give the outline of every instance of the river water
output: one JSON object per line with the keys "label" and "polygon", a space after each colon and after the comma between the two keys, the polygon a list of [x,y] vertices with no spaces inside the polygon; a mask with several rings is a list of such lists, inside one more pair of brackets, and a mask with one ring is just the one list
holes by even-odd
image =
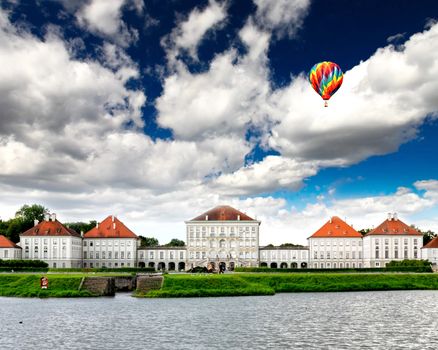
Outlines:
{"label": "river water", "polygon": [[49,299],[0,298],[0,350],[19,349],[199,349],[409,349],[438,349],[438,291],[392,291],[388,292],[321,293],[278,294],[273,296],[214,298],[160,299],[136,299],[127,294],[118,294],[113,298]]}

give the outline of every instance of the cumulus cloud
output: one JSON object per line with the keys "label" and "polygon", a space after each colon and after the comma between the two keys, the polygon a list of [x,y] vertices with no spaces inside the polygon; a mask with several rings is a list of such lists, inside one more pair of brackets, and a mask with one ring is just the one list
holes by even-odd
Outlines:
{"label": "cumulus cloud", "polygon": [[267,30],[274,31],[279,38],[285,35],[292,37],[302,25],[305,17],[306,16],[310,6],[310,0],[278,0],[274,1],[268,0],[253,0],[257,7],[255,18],[257,22],[263,28]]}
{"label": "cumulus cloud", "polygon": [[261,103],[265,100],[270,88],[267,78],[267,71],[263,63],[266,59],[266,52],[269,41],[269,34],[258,31],[250,22],[240,32],[241,39],[248,46],[248,54],[242,57],[237,54],[236,50],[231,49],[215,57],[210,66],[209,70],[205,73],[193,74],[184,66],[180,66],[178,70],[165,79],[163,93],[156,101],[156,107],[159,113],[157,121],[162,127],[171,128],[176,136],[183,139],[198,140],[214,135],[236,134],[243,138],[249,124],[262,118],[258,111]]}
{"label": "cumulus cloud", "polygon": [[417,127],[429,116],[435,117],[438,109],[438,81],[434,78],[438,73],[438,24],[424,32],[413,35],[405,44],[402,51],[395,50],[392,45],[377,50],[373,56],[346,72],[343,85],[329,103],[329,108],[321,108],[322,103],[318,96],[309,88],[306,77],[300,76],[293,80],[290,85],[273,93],[271,100],[271,116],[277,121],[268,140],[268,144],[286,157],[320,161],[322,166],[340,166],[355,163],[373,155],[381,155],[396,151],[400,145],[417,136]]}
{"label": "cumulus cloud", "polygon": [[133,28],[129,28],[126,23],[122,20],[123,9],[134,9],[138,14],[142,14],[144,9],[144,3],[140,0],[81,0],[77,1],[59,0],[68,12],[74,13],[79,25],[94,34],[100,36],[117,44],[123,47],[127,47],[138,39],[138,31]]}
{"label": "cumulus cloud", "polygon": [[205,36],[207,32],[216,28],[226,19],[226,2],[219,2],[215,0],[209,0],[208,6],[203,9],[196,8],[192,10],[186,19],[180,21],[170,35],[164,38],[163,37],[162,45],[166,48],[169,64],[174,64],[179,54],[189,54],[193,59],[197,59],[197,49],[200,43]]}
{"label": "cumulus cloud", "polygon": [[267,156],[260,162],[241,168],[233,173],[222,175],[215,180],[212,185],[217,188],[223,193],[228,193],[234,195],[250,195],[254,193],[259,193],[275,191],[281,189],[297,190],[301,188],[303,179],[315,175],[317,168],[316,164],[300,162],[279,156]]}

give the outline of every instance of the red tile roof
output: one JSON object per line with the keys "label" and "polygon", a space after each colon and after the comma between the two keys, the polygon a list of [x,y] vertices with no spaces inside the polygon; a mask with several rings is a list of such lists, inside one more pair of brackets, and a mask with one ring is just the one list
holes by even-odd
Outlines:
{"label": "red tile roof", "polygon": [[21,248],[11,241],[6,237],[2,235],[0,235],[0,248]]}
{"label": "red tile roof", "polygon": [[[194,218],[189,221],[237,221],[240,214],[240,221],[257,221],[245,214],[229,206],[218,206]],[[208,216],[208,218],[205,217]]]}
{"label": "red tile roof", "polygon": [[438,248],[438,237],[436,237],[430,241],[424,246],[422,247],[423,249],[426,248]]}
{"label": "red tile roof", "polygon": [[311,236],[308,238],[334,238],[332,237],[339,238],[360,238],[363,236],[349,225],[337,216],[334,216],[328,221],[318,230]]}
{"label": "red tile roof", "polygon": [[84,238],[137,238],[139,237],[129,229],[117,218],[112,216],[109,216],[97,225],[99,227],[95,227],[86,233],[85,232]]}
{"label": "red tile roof", "polygon": [[422,234],[415,229],[409,226],[397,218],[390,218],[392,219],[387,219],[381,224],[373,230],[366,234],[366,236],[371,235],[415,235],[422,236]]}
{"label": "red tile roof", "polygon": [[29,229],[19,236],[71,236],[80,237],[80,234],[70,228],[68,228],[62,224],[57,220],[54,221],[51,220],[47,221],[42,221],[37,225]]}

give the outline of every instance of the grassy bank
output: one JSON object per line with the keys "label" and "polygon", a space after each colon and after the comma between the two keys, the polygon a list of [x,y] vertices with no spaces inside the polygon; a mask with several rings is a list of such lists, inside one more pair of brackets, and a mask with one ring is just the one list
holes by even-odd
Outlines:
{"label": "grassy bank", "polygon": [[143,296],[150,297],[199,297],[222,296],[263,295],[270,295],[281,292],[334,292],[357,291],[400,290],[430,289],[438,291],[438,274],[413,274],[403,273],[391,274],[387,273],[383,274],[329,274],[325,273],[303,274],[286,273],[268,274],[259,273],[255,274],[240,273],[231,275],[166,275],[162,289],[157,291],[152,291]]}
{"label": "grassy bank", "polygon": [[[89,297],[94,295],[85,290],[78,290],[83,277],[108,276],[129,276],[131,273],[114,273],[108,272],[106,273],[77,273],[63,274],[57,273],[41,274],[37,273],[33,274],[18,273],[14,274],[0,274],[0,296],[27,297],[38,297],[42,298],[47,297]],[[40,288],[40,279],[43,275],[48,277],[49,283],[49,287],[46,291]]]}
{"label": "grassy bank", "polygon": [[8,275],[0,275],[0,296],[29,297],[80,297],[93,296],[87,291],[78,291],[83,276],[59,275],[49,275],[49,289],[43,291],[40,287],[40,282],[41,274],[10,274]]}

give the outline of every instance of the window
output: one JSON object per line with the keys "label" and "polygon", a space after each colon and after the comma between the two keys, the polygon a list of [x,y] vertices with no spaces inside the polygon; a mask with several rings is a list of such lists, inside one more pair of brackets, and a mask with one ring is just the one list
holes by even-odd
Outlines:
{"label": "window", "polygon": [[[108,259],[111,259],[112,257],[112,253],[110,250],[108,253]],[[142,255],[143,257],[143,251],[141,254],[141,259],[143,259]]]}
{"label": "window", "polygon": [[225,248],[226,247],[226,243],[225,240],[220,240],[219,244],[220,248]]}
{"label": "window", "polygon": [[389,257],[389,247],[387,246],[385,246],[385,259],[388,259]]}
{"label": "window", "polygon": [[99,259],[99,252],[96,252],[96,259]]}
{"label": "window", "polygon": [[417,247],[414,247],[414,259],[417,259],[418,257],[418,251]]}
{"label": "window", "polygon": [[151,251],[149,253],[149,257],[152,261],[154,258],[154,253],[155,252]]}
{"label": "window", "polygon": [[93,252],[90,252],[90,259],[93,259]]}
{"label": "window", "polygon": [[327,259],[330,259],[330,252],[328,252],[330,251],[326,252],[326,255]]}
{"label": "window", "polygon": [[196,259],[199,259],[200,257],[200,252],[196,252]]}
{"label": "window", "polygon": [[118,254],[117,250],[114,254],[114,258],[117,259],[118,259]]}
{"label": "window", "polygon": [[86,251],[82,254],[84,254],[84,259],[87,259],[87,252]]}
{"label": "window", "polygon": [[102,254],[102,259],[105,259],[105,251],[103,251]]}
{"label": "window", "polygon": [[83,246],[87,246],[87,243],[84,239]]}
{"label": "window", "polygon": [[407,246],[405,246],[404,251],[404,259],[407,259],[408,257],[408,250]]}
{"label": "window", "polygon": [[324,253],[322,250],[320,253],[320,259],[324,259]]}
{"label": "window", "polygon": [[339,258],[342,259],[343,259],[343,253],[341,250],[339,253]]}
{"label": "window", "polygon": [[346,259],[349,259],[350,257],[349,252],[346,252]]}
{"label": "window", "polygon": [[162,251],[159,252],[160,259],[163,259],[164,257],[164,252]]}
{"label": "window", "polygon": [[131,259],[131,252],[127,252],[127,259]]}
{"label": "window", "polygon": [[124,259],[124,251],[120,252],[120,255],[121,259]]}
{"label": "window", "polygon": [[202,259],[205,259],[206,257],[206,252],[202,252]]}
{"label": "window", "polygon": [[376,246],[375,249],[375,258],[378,259],[379,257],[379,246]]}
{"label": "window", "polygon": [[352,259],[356,259],[356,253],[354,250],[352,253]]}
{"label": "window", "polygon": [[8,250],[6,250],[8,249],[4,250],[4,258],[8,258]]}
{"label": "window", "polygon": [[184,259],[184,252],[181,251],[180,254],[180,258],[181,260]]}
{"label": "window", "polygon": [[89,243],[90,247],[93,246],[93,241],[90,241],[90,245]]}
{"label": "window", "polygon": [[170,255],[170,259],[174,259],[174,252],[172,251],[168,254]]}

